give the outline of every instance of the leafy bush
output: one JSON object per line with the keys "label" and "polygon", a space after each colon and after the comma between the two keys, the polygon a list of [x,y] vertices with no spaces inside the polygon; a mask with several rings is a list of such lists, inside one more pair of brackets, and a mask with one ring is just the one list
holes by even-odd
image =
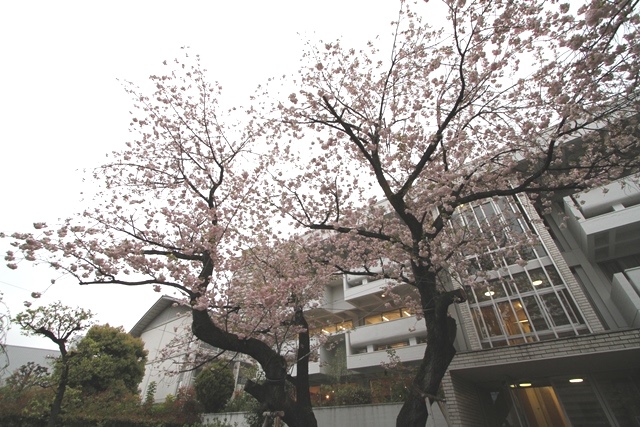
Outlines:
{"label": "leafy bush", "polygon": [[208,365],[197,375],[194,385],[198,401],[203,405],[206,412],[220,412],[229,400],[232,395],[234,388],[234,376],[226,361],[217,361]]}
{"label": "leafy bush", "polygon": [[342,406],[351,405],[372,404],[372,394],[370,388],[362,385],[351,383],[346,384],[342,384],[324,385],[320,387],[320,394],[319,398],[316,402],[316,406]]}
{"label": "leafy bush", "polygon": [[355,384],[340,384],[335,390],[333,394],[334,400],[334,404],[339,406],[346,405],[351,405],[370,404],[372,401],[372,397],[371,390],[367,387]]}

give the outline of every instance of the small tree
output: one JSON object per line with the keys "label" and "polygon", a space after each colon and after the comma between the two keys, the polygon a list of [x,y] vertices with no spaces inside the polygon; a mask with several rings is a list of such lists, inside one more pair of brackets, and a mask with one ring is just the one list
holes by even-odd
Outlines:
{"label": "small tree", "polygon": [[122,327],[112,327],[108,325],[97,325],[90,328],[85,336],[78,343],[73,350],[73,358],[70,363],[69,376],[69,386],[80,387],[84,393],[92,394],[112,389],[136,394],[138,390],[138,386],[144,375],[147,352],[141,339],[133,337],[125,332]]}
{"label": "small tree", "polygon": [[197,398],[204,407],[206,412],[218,412],[223,409],[233,394],[234,388],[234,378],[233,373],[229,366],[227,361],[217,361],[207,365],[196,377],[194,386]]}
{"label": "small tree", "polygon": [[35,363],[36,362],[29,362],[26,364],[21,366],[12,373],[6,380],[6,386],[10,389],[12,393],[17,395],[28,389],[34,387],[49,388],[51,378],[48,368]]}
{"label": "small tree", "polygon": [[67,346],[70,340],[77,334],[90,326],[93,315],[90,311],[79,308],[74,309],[63,305],[60,301],[46,306],[42,306],[35,309],[29,309],[18,314],[14,320],[20,327],[24,335],[41,335],[47,337],[57,345],[60,352],[60,369],[55,397],[52,403],[47,427],[54,427],[60,414],[63,399],[69,380],[69,371],[71,358]]}

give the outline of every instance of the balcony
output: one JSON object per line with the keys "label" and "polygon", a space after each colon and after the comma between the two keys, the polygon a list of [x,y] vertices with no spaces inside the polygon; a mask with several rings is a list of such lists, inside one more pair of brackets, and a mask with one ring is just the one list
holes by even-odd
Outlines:
{"label": "balcony", "polygon": [[620,273],[615,274],[612,281],[611,298],[618,308],[629,327],[640,328],[640,268],[633,268]]}
{"label": "balcony", "polygon": [[349,280],[345,280],[344,293],[344,301],[350,301],[373,295],[384,290],[393,282],[387,279],[374,280],[370,282],[366,279]]}
{"label": "balcony", "polygon": [[426,327],[424,321],[418,321],[415,316],[412,316],[396,320],[358,327],[348,332],[350,344],[352,348],[363,348],[370,344],[385,344],[407,340],[414,336],[426,335]]}
{"label": "balcony", "polygon": [[[384,350],[371,352],[358,354],[347,356],[347,369],[354,369],[355,370],[369,368],[379,368],[382,363],[389,363],[389,354]],[[396,356],[403,362],[417,361],[422,359],[424,355],[426,344],[418,344],[394,349]]]}
{"label": "balcony", "polygon": [[570,197],[565,197],[564,204],[568,227],[574,237],[587,257],[592,261],[598,262],[628,255],[634,253],[640,243],[640,205],[638,201],[640,191],[632,185],[622,188],[618,182],[607,186],[610,192],[604,193],[601,188],[582,194],[575,200]]}

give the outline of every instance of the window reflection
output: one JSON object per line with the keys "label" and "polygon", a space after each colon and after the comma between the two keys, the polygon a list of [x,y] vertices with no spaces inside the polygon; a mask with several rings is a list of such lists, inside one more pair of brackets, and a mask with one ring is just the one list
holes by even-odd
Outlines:
{"label": "window reflection", "polygon": [[492,347],[505,344],[498,341],[506,341],[511,345],[523,342],[529,342],[565,336],[575,335],[585,328],[583,318],[561,279],[553,266],[547,266],[498,279],[492,280],[474,288],[470,300],[474,322],[485,347]]}
{"label": "window reflection", "polygon": [[[481,237],[488,241],[487,250],[484,254],[466,254],[470,263],[469,272],[490,271],[503,276],[482,283],[473,288],[469,301],[475,325],[485,347],[543,340],[578,334],[586,329],[583,319],[563,281],[553,265],[545,265],[550,262],[541,242],[529,247],[516,247],[515,242],[526,233],[537,233],[527,216],[526,211],[517,198],[513,197],[487,201],[468,205],[458,213],[458,220],[469,234],[467,238]],[[513,266],[519,258],[536,261],[540,267],[515,273],[507,273],[499,267]]]}
{"label": "window reflection", "polygon": [[410,317],[414,315],[413,310],[406,308],[400,308],[380,313],[368,316],[364,318],[364,325],[374,324],[396,320],[405,317]]}

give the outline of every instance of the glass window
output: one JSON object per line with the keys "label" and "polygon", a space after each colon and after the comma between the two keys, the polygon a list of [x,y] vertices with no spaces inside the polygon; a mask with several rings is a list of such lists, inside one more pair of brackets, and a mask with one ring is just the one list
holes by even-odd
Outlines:
{"label": "glass window", "polygon": [[[364,322],[365,325],[374,324],[396,320],[405,317],[410,317],[414,315],[413,310],[406,308],[399,308],[401,309],[396,309],[377,314],[372,315],[365,317]],[[352,326],[348,328],[349,330]]]}
{"label": "glass window", "polygon": [[[547,265],[546,253],[540,242],[531,247],[508,246],[524,234],[535,234],[535,229],[529,220],[526,211],[516,198],[500,198],[464,208],[460,214],[469,228],[469,239],[473,238],[472,234],[477,234],[491,241],[481,254],[468,254],[468,264],[464,267],[473,273],[479,270],[496,272],[502,274],[502,270],[496,271],[500,266],[512,266],[519,257],[528,260],[538,259],[544,266],[477,284],[472,290],[469,301],[475,324],[484,346],[493,346],[557,338],[559,334],[576,335],[586,329],[582,316],[554,265]],[[503,249],[494,251],[498,245]]]}
{"label": "glass window", "polygon": [[606,373],[608,374],[602,374],[597,377],[597,384],[617,421],[622,426],[630,426],[637,425],[640,420],[640,384],[631,377],[627,375]]}
{"label": "glass window", "polygon": [[598,399],[589,381],[585,380],[580,383],[571,383],[568,381],[558,381],[554,382],[554,388],[558,395],[568,417],[574,426],[606,426],[611,425],[608,420]]}
{"label": "glass window", "polygon": [[512,302],[506,302],[498,303],[498,307],[500,314],[505,326],[506,332],[509,335],[527,334],[532,332],[530,322],[526,315],[522,304],[520,301],[516,301],[512,306]]}
{"label": "glass window", "polygon": [[310,334],[313,335],[320,334],[318,333],[330,334],[347,330],[353,329],[353,322],[350,320],[334,324],[328,324],[324,326],[310,329]]}
{"label": "glass window", "polygon": [[[545,288],[551,286],[551,284],[548,279],[543,269],[537,269],[529,271],[531,282],[530,286],[537,288],[535,289],[540,289]],[[562,284],[561,280],[558,284]]]}
{"label": "glass window", "polygon": [[471,307],[471,311],[474,322],[477,330],[481,336],[481,339],[484,340],[489,338],[488,332],[484,325],[483,321],[482,316],[478,307]]}
{"label": "glass window", "polygon": [[571,323],[560,301],[555,293],[548,293],[541,295],[543,301],[546,308],[547,312],[551,317],[553,322],[557,326],[567,325]]}
{"label": "glass window", "polygon": [[376,315],[372,315],[365,317],[364,322],[365,325],[381,323],[382,321],[383,323],[382,314],[374,314]]}
{"label": "glass window", "polygon": [[384,350],[401,348],[404,347],[409,346],[409,342],[407,341],[401,341],[403,342],[399,342],[390,344],[385,344],[375,345],[374,348],[375,351],[379,351]]}
{"label": "glass window", "polygon": [[522,298],[523,303],[529,318],[530,324],[532,324],[535,329],[539,331],[546,330],[550,329],[546,321],[535,296],[528,296]]}
{"label": "glass window", "polygon": [[564,289],[558,292],[561,299],[571,319],[572,323],[579,324],[583,324],[584,321],[580,312],[576,306],[573,300],[566,289]]}
{"label": "glass window", "polygon": [[350,320],[343,322],[336,325],[339,331],[340,330],[341,331],[353,329],[353,322]]}
{"label": "glass window", "polygon": [[495,312],[493,305],[482,307],[481,306],[480,311],[489,336],[501,336],[503,335],[498,318]]}
{"label": "glass window", "polygon": [[537,387],[517,388],[513,390],[516,397],[519,402],[529,426],[536,427],[556,426],[561,427],[570,427],[564,416],[561,405],[559,403],[558,398],[553,388],[548,385],[543,387]]}
{"label": "glass window", "polygon": [[400,310],[396,310],[392,311],[389,311],[382,314],[382,318],[383,320],[388,322],[389,321],[400,319],[402,316]]}

